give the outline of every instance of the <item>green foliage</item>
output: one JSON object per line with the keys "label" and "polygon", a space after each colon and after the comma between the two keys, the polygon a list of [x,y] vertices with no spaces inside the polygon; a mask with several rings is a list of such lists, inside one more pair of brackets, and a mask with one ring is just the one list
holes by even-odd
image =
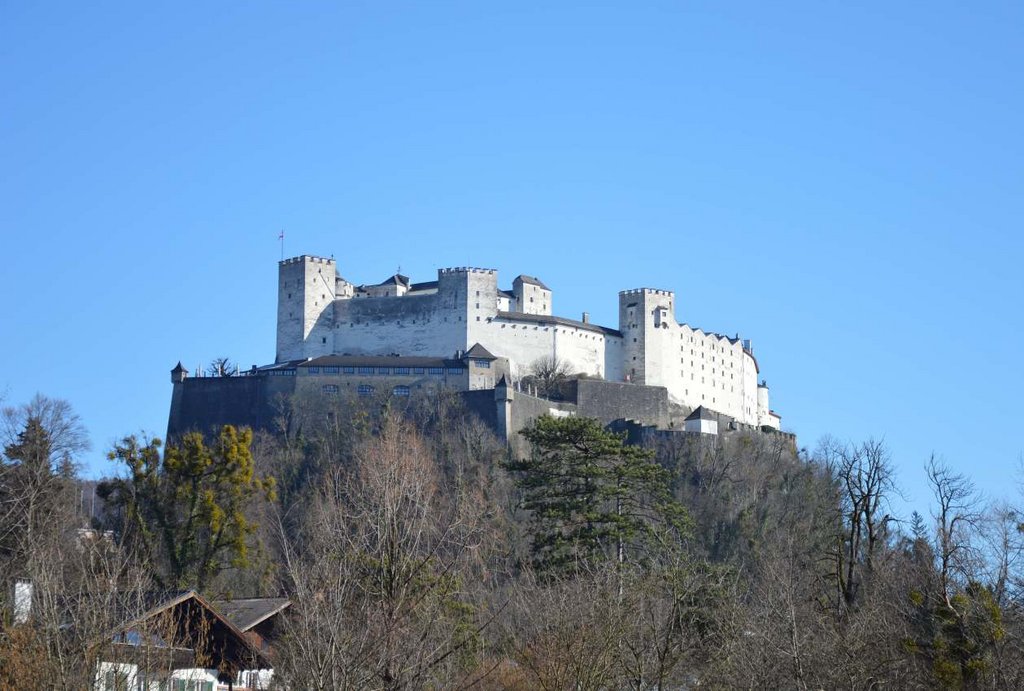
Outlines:
{"label": "green foliage", "polygon": [[682,507],[670,497],[667,470],[651,461],[652,453],[639,447],[626,445],[622,436],[606,431],[597,420],[579,417],[557,418],[543,415],[522,433],[532,444],[532,455],[528,458],[507,463],[505,467],[516,475],[517,484],[523,493],[522,508],[530,512],[533,554],[536,566],[541,569],[576,569],[579,565],[612,558],[636,563],[655,556],[654,547],[678,543],[687,526],[687,517]]}
{"label": "green foliage", "polygon": [[230,567],[243,569],[249,566],[250,549],[256,525],[245,513],[255,502],[274,500],[274,480],[257,477],[250,448],[252,432],[224,425],[214,445],[208,447],[200,433],[186,434],[180,445],[168,446],[161,458],[159,438],[142,444],[133,436],[122,439],[107,456],[127,466],[128,477],[103,483],[97,491],[109,504],[120,510],[127,535],[157,569],[154,575],[161,586],[173,588],[195,587],[201,589],[223,570]]}
{"label": "green foliage", "polygon": [[943,597],[929,604],[919,591],[911,591],[911,601],[917,612],[921,639],[905,643],[907,651],[923,657],[928,662],[937,687],[950,689],[971,688],[977,686],[993,672],[995,646],[1005,637],[1002,612],[990,588],[972,581],[946,601]]}

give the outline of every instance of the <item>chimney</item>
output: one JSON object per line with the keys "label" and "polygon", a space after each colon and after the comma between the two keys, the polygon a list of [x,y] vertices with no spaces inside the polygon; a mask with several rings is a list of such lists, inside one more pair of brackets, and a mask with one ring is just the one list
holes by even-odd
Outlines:
{"label": "chimney", "polygon": [[590,323],[590,316],[588,312],[583,312],[582,315],[582,322],[588,324]]}
{"label": "chimney", "polygon": [[29,620],[32,606],[33,588],[31,581],[23,580],[19,580],[14,583],[13,598],[13,618],[15,624],[25,624]]}

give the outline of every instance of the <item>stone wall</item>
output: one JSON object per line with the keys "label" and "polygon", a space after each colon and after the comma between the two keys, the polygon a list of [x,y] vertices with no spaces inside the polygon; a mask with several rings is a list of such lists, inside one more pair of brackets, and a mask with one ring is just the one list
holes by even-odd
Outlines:
{"label": "stone wall", "polygon": [[572,386],[572,397],[575,398],[578,415],[596,418],[606,424],[619,419],[632,419],[647,425],[667,427],[669,422],[669,403],[667,390],[662,387],[654,387],[604,381],[579,379]]}

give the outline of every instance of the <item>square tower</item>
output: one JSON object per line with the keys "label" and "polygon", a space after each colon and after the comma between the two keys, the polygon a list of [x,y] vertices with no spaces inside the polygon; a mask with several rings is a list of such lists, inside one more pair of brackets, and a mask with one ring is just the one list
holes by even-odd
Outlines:
{"label": "square tower", "polygon": [[319,257],[304,255],[279,262],[279,295],[278,306],[276,363],[332,354],[334,349],[333,336],[334,301],[336,297],[337,276],[335,260]]}

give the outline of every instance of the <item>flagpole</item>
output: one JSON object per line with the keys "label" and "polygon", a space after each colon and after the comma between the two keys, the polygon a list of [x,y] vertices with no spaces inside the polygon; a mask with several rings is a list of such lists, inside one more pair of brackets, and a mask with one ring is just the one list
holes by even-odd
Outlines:
{"label": "flagpole", "polygon": [[280,248],[281,256],[281,262],[284,258],[284,232],[282,229],[279,233]]}

